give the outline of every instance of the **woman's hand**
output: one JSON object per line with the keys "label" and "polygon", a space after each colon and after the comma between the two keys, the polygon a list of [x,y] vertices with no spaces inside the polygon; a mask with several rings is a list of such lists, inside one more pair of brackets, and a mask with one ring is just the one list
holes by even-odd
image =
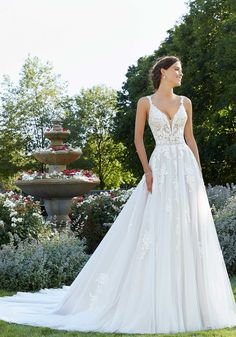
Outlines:
{"label": "woman's hand", "polygon": [[152,187],[153,179],[152,172],[151,170],[146,172],[145,173],[146,183],[148,192],[151,192],[152,194]]}

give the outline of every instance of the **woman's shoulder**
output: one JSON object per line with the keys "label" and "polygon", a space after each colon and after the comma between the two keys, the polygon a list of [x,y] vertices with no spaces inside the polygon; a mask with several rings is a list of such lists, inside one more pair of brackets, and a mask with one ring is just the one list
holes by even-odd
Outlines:
{"label": "woman's shoulder", "polygon": [[186,112],[189,114],[187,115],[192,114],[192,104],[191,99],[186,96],[182,95],[179,97],[182,97],[182,102]]}
{"label": "woman's shoulder", "polygon": [[182,95],[179,96],[181,100],[182,97],[182,102],[184,106],[186,109],[187,110],[192,109],[192,104],[191,99],[186,96]]}
{"label": "woman's shoulder", "polygon": [[150,96],[152,95],[145,95],[147,96],[143,96],[139,98],[138,102],[142,102],[140,103],[145,102],[146,102],[150,100]]}
{"label": "woman's shoulder", "polygon": [[181,98],[182,96],[183,103],[190,104],[191,104],[191,99],[189,97],[182,95],[178,96]]}
{"label": "woman's shoulder", "polygon": [[137,105],[141,106],[148,107],[148,105],[150,101],[150,95],[146,95],[148,96],[143,96],[138,99]]}

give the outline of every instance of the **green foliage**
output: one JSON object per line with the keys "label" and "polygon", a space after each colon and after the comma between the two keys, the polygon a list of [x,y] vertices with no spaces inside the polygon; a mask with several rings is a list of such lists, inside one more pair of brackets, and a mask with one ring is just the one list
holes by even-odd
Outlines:
{"label": "green foliage", "polygon": [[216,228],[221,247],[229,275],[236,275],[236,195],[235,195],[228,199],[226,204],[224,208],[218,210],[214,216]]}
{"label": "green foliage", "polygon": [[85,157],[90,159],[93,163],[94,167],[93,171],[99,176],[100,182],[100,188],[103,189],[118,188],[122,184],[131,184],[137,181],[136,180],[131,173],[124,170],[121,161],[125,154],[126,147],[121,143],[115,143],[110,135],[91,135],[83,152]]}
{"label": "green foliage", "polygon": [[3,245],[0,251],[0,281],[1,287],[8,290],[29,291],[33,291],[45,288],[57,288],[71,283],[88,260],[89,256],[84,253],[85,246],[85,240],[80,240],[71,235],[69,235],[65,234],[56,235],[49,240],[43,240],[39,242],[30,240],[18,241],[17,246],[14,243],[16,238],[12,239],[8,245]]}
{"label": "green foliage", "polygon": [[46,126],[50,126],[52,118],[61,114],[61,108],[64,98],[65,85],[60,82],[59,76],[54,74],[52,66],[48,63],[44,64],[36,57],[29,57],[25,61],[21,70],[19,82],[15,84],[10,81],[9,77],[4,76],[0,96],[1,101],[0,118],[0,175],[1,181],[6,182],[20,169],[35,168],[39,168],[43,165],[36,163],[34,159],[26,156],[26,153],[30,155],[32,150],[38,147],[43,147],[45,143],[44,133]]}
{"label": "green foliage", "polygon": [[[150,334],[134,334],[114,333],[92,332],[71,332],[67,331],[65,332],[51,329],[47,328],[43,328],[27,326],[23,325],[11,324],[1,321],[0,322],[0,337],[36,337],[98,337],[150,337]],[[163,335],[166,337],[235,337],[235,328],[227,328],[223,329],[216,329],[185,333],[179,333],[175,334],[173,333]],[[236,287],[233,285],[235,281],[233,278],[231,281],[234,292]],[[160,337],[164,334],[154,334],[153,337]]]}
{"label": "green foliage", "polygon": [[208,184],[207,189],[207,193],[210,205],[211,206],[213,211],[215,212],[219,210],[224,208],[229,199],[230,198],[235,195],[236,195],[236,185],[232,184],[226,184],[226,186],[218,185],[213,186],[210,184]]}
{"label": "green foliage", "polygon": [[83,155],[78,161],[70,165],[70,167],[75,167],[79,165],[81,167],[88,167],[94,171],[99,177],[100,181],[100,189],[117,188],[122,184],[134,184],[136,181],[132,173],[127,170],[123,167],[122,162],[126,156],[126,147],[120,142],[114,142],[111,134],[114,127],[114,118],[117,112],[116,108],[117,96],[116,91],[102,86],[95,86],[90,89],[82,89],[80,94],[76,96],[74,100],[68,100],[65,122],[66,127],[70,129],[71,133],[69,141],[72,145],[82,147]]}
{"label": "green foliage", "polygon": [[64,124],[71,132],[70,138],[67,140],[74,146],[84,147],[91,135],[106,135],[111,132],[113,125],[113,119],[116,113],[116,103],[117,95],[115,90],[102,86],[94,86],[89,89],[82,89],[80,93],[72,99],[68,99],[64,104],[66,105],[66,112],[64,122]]}
{"label": "green foliage", "polygon": [[17,96],[13,98],[16,102],[16,118],[19,125],[21,125],[22,131],[25,136],[28,135],[27,148],[28,146],[29,151],[37,147],[43,147],[45,141],[43,133],[44,133],[46,126],[50,126],[53,118],[61,116],[61,105],[63,101],[66,88],[64,83],[61,83],[60,76],[54,74],[52,65],[48,62],[44,64],[36,57],[28,57],[23,66],[20,75],[19,85],[17,89]]}
{"label": "green foliage", "polygon": [[82,238],[85,237],[87,244],[87,253],[92,254],[96,248],[101,241],[104,236],[107,232],[108,228],[110,228],[103,224],[112,224],[117,216],[120,212],[131,193],[132,189],[127,191],[117,190],[113,190],[109,192],[102,192],[99,194],[90,195],[85,197],[86,198],[80,197],[73,203],[71,214],[72,223],[71,226],[72,231],[74,231],[78,237]]}
{"label": "green foliage", "polygon": [[228,273],[231,275],[236,275],[236,186],[233,184],[226,184],[226,186],[217,185],[213,186],[209,184],[207,188],[207,193],[213,216],[216,229],[220,244],[222,250]]}

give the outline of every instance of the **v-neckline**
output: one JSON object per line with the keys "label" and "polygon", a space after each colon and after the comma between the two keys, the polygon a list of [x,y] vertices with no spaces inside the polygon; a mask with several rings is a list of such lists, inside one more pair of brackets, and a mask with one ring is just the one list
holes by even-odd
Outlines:
{"label": "v-neckline", "polygon": [[160,112],[165,116],[168,122],[168,123],[170,126],[171,128],[174,119],[176,115],[180,109],[182,104],[183,104],[182,100],[182,96],[180,96],[181,98],[180,97],[180,102],[179,106],[177,110],[173,115],[171,119],[169,117],[166,113],[161,110],[153,103],[152,98],[153,95],[150,95],[150,101],[153,106]]}

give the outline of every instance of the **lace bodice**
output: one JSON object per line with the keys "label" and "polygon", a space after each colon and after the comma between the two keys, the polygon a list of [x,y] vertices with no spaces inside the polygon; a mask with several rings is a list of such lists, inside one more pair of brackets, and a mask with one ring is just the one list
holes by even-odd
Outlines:
{"label": "lace bodice", "polygon": [[182,95],[179,108],[174,115],[172,119],[169,119],[167,115],[159,109],[153,104],[151,96],[146,96],[149,100],[150,106],[148,118],[148,123],[150,127],[156,143],[156,145],[165,145],[176,144],[185,142],[184,137],[184,129],[187,119],[187,114],[185,108],[183,104],[183,97]]}

